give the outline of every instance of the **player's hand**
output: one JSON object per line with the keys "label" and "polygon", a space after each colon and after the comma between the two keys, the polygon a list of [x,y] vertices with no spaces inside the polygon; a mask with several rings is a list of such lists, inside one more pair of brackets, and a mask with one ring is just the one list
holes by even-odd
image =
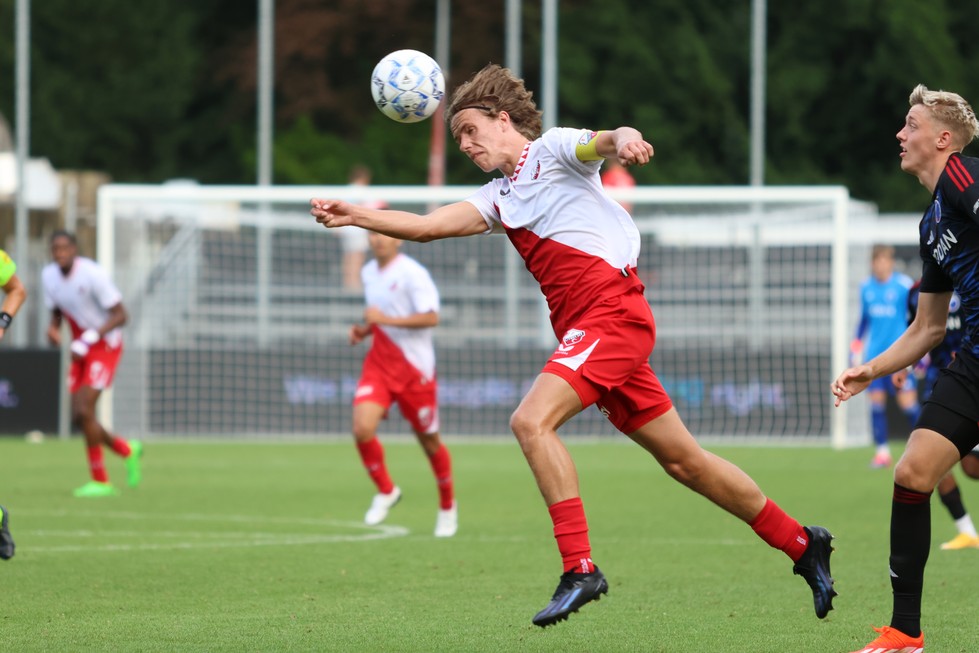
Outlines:
{"label": "player's hand", "polygon": [[370,333],[369,328],[364,325],[356,324],[350,327],[349,334],[349,344],[354,345],[358,344],[364,340]]}
{"label": "player's hand", "polygon": [[60,346],[61,342],[61,332],[59,327],[53,326],[49,326],[46,333],[48,341],[51,345],[56,347]]}
{"label": "player's hand", "polygon": [[831,391],[835,397],[835,406],[838,407],[843,402],[867,388],[873,379],[871,369],[867,364],[854,367],[848,368],[835,380],[831,386]]}
{"label": "player's hand", "polygon": [[311,208],[310,212],[317,222],[328,228],[340,227],[354,224],[351,213],[354,206],[346,202],[338,200],[319,199],[315,198],[310,200]]}
{"label": "player's hand", "polygon": [[617,157],[619,162],[624,166],[628,166],[637,165],[642,166],[648,163],[655,153],[651,144],[641,139],[625,141],[617,149]]}
{"label": "player's hand", "polygon": [[364,310],[364,322],[369,325],[376,324],[385,324],[387,320],[387,315],[376,307],[370,306]]}
{"label": "player's hand", "polygon": [[909,374],[907,368],[894,373],[891,376],[891,380],[893,384],[896,389],[902,389],[906,383],[908,379]]}
{"label": "player's hand", "polygon": [[87,329],[76,339],[71,343],[70,348],[72,354],[79,358],[85,357],[88,353],[92,345],[96,344],[102,337],[96,329]]}

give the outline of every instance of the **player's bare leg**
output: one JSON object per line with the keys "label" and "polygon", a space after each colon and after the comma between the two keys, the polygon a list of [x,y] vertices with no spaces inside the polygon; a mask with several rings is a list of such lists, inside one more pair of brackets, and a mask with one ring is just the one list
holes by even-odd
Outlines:
{"label": "player's bare leg", "polygon": [[555,375],[544,373],[539,376],[512,416],[510,425],[530,466],[552,518],[554,533],[563,562],[564,572],[549,604],[532,619],[534,624],[543,627],[559,622],[584,605],[609,590],[604,574],[592,563],[586,518],[580,496],[576,469],[569,453],[557,435],[557,428],[583,409],[577,394],[565,380]]}
{"label": "player's bare leg", "polygon": [[378,491],[375,495],[364,519],[366,524],[375,525],[383,522],[391,508],[400,501],[401,492],[391,479],[386,466],[383,447],[377,436],[377,428],[386,411],[386,407],[372,401],[365,401],[353,405],[353,425],[352,429],[357,449],[366,470]]}
{"label": "player's bare leg", "polygon": [[759,536],[770,545],[783,551],[795,562],[794,572],[804,577],[812,590],[816,615],[822,619],[832,608],[832,600],[835,595],[829,564],[832,536],[822,527],[803,527],[763,494],[751,477],[735,465],[702,448],[686,428],[675,409],[671,408],[630,435],[632,439],[652,454],[669,475],[686,486],[704,496],[720,507],[748,523]]}

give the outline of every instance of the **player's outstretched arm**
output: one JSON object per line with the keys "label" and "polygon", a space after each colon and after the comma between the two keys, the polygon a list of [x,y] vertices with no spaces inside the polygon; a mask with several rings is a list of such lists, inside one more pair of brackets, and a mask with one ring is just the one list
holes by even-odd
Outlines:
{"label": "player's outstretched arm", "polygon": [[328,228],[353,225],[400,239],[421,242],[426,242],[444,238],[473,235],[487,232],[489,227],[473,204],[463,201],[443,206],[426,215],[421,215],[403,211],[382,209],[373,209],[338,200],[313,198],[310,212],[317,222]]}
{"label": "player's outstretched arm", "polygon": [[614,130],[599,132],[596,138],[596,152],[604,158],[616,158],[623,166],[644,165],[650,161],[654,154],[653,146],[648,142],[644,140],[642,134],[633,127],[623,126]]}
{"label": "player's outstretched arm", "polygon": [[836,406],[862,391],[875,379],[905,369],[919,360],[942,341],[944,337],[951,292],[944,293],[921,293],[919,297],[919,306],[914,320],[901,337],[886,350],[865,364],[849,368],[836,379],[831,386]]}

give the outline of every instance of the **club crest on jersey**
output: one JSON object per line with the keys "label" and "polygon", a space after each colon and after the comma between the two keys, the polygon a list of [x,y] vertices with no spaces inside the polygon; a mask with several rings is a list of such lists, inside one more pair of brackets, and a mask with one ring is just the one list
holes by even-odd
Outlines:
{"label": "club crest on jersey", "polygon": [[532,175],[532,180],[536,180],[539,178],[541,166],[539,161],[537,161],[534,171]]}
{"label": "club crest on jersey", "polygon": [[565,353],[571,351],[575,345],[582,341],[586,333],[584,330],[576,329],[569,329],[562,338],[562,344],[558,347],[558,351]]}
{"label": "club crest on jersey", "polygon": [[934,210],[933,215],[935,224],[940,223],[942,217],[941,204],[941,198],[939,194],[934,203]]}

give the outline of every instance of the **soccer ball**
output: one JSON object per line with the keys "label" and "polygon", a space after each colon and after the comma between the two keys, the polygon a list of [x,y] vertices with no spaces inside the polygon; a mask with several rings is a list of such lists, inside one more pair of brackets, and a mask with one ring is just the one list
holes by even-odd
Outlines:
{"label": "soccer ball", "polygon": [[409,123],[421,121],[432,115],[438,107],[444,95],[444,76],[438,64],[429,56],[419,51],[406,49],[393,52],[385,56],[375,67],[372,74],[371,87],[373,98],[379,110],[388,117],[398,122]]}

